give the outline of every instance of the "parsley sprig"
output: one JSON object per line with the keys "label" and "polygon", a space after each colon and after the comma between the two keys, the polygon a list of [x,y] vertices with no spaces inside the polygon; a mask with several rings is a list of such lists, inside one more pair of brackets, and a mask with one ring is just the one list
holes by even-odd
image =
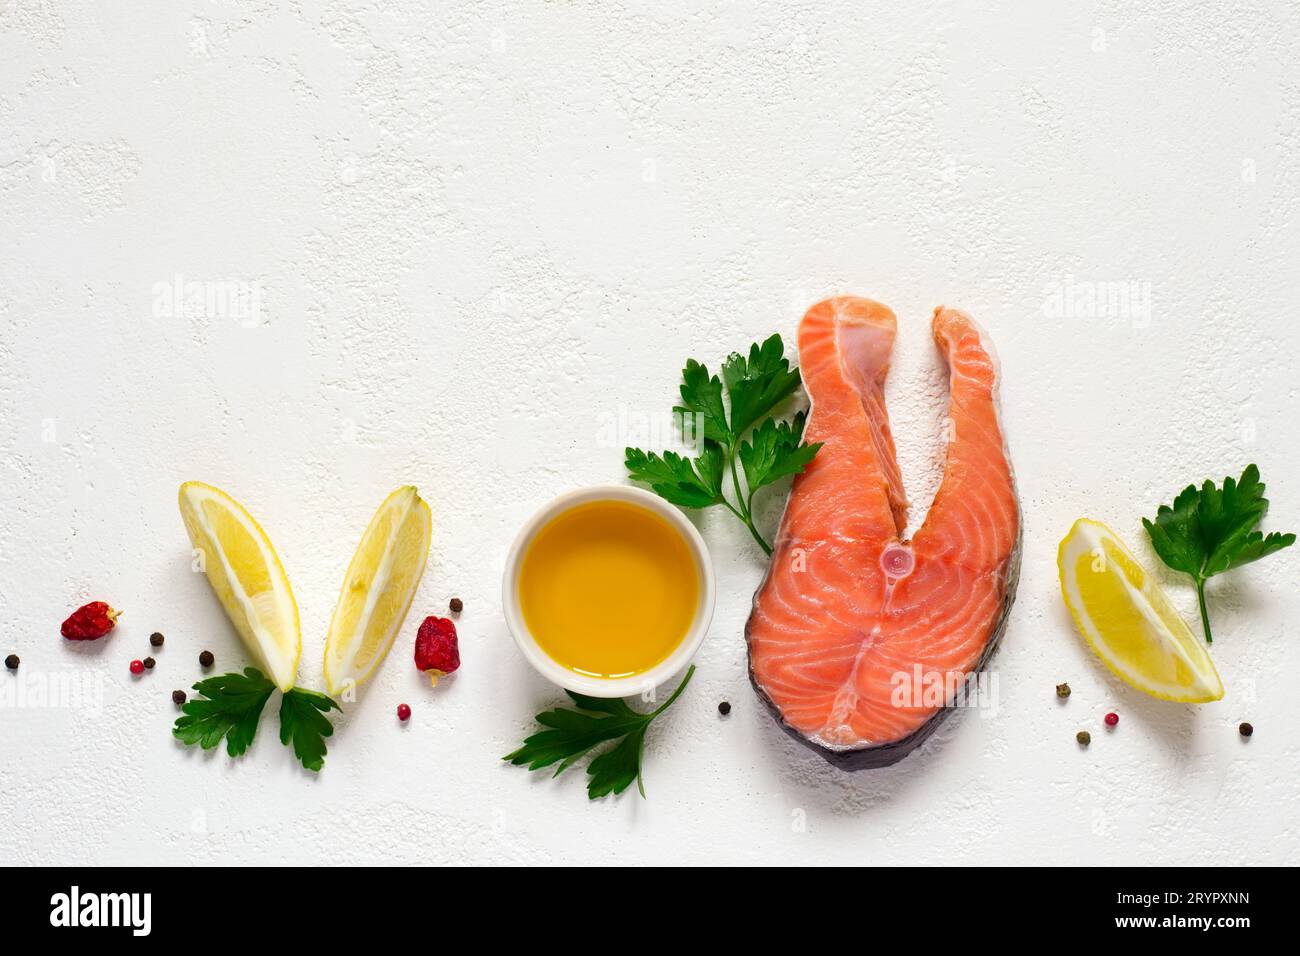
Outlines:
{"label": "parsley sprig", "polygon": [[[775,333],[761,344],[751,344],[748,356],[733,352],[722,365],[721,376],[711,375],[705,365],[689,358],[682,374],[681,403],[673,409],[683,433],[702,439],[700,454],[692,459],[670,451],[655,453],[627,447],[625,464],[632,478],[649,484],[657,494],[678,506],[701,509],[721,504],[743,522],[766,554],[773,551],[753,522],[753,502],[756,491],[783,478],[801,473],[822,445],[802,442],[806,414],[798,412],[792,420],[778,422],[768,415],[800,386],[799,369],[790,367],[780,335]],[[729,469],[733,493],[729,499],[723,486]],[[687,427],[687,419],[701,426],[702,435]]]}
{"label": "parsley sprig", "polygon": [[683,692],[696,669],[692,665],[678,686],[664,703],[651,712],[643,714],[632,709],[624,700],[595,698],[566,691],[580,710],[557,708],[539,713],[535,720],[546,729],[527,737],[521,747],[502,758],[517,766],[526,766],[531,772],[557,764],[556,776],[601,744],[615,739],[619,743],[595,757],[587,767],[589,800],[621,793],[635,780],[643,799],[645,794],[642,776],[642,755],[646,734],[651,722],[669,708]]}
{"label": "parsley sprig", "polygon": [[1256,529],[1268,509],[1269,502],[1264,496],[1265,487],[1256,464],[1249,464],[1238,481],[1226,476],[1221,489],[1207,479],[1200,488],[1190,485],[1179,494],[1172,505],[1161,505],[1154,521],[1142,519],[1158,557],[1170,568],[1190,575],[1195,583],[1206,643],[1213,641],[1205,599],[1205,585],[1209,578],[1286,548],[1295,542],[1296,534],[1272,532],[1266,536]]}
{"label": "parsley sprig", "polygon": [[[248,667],[242,673],[234,672],[205,679],[194,684],[193,689],[201,696],[186,702],[173,727],[173,735],[187,745],[198,745],[207,750],[216,748],[224,738],[228,754],[233,758],[243,755],[255,738],[263,710],[277,686],[256,668]],[[332,735],[333,727],[323,714],[340,706],[330,698],[320,693],[300,688],[294,688],[284,694],[280,709],[280,734],[282,743],[293,746],[295,754],[307,769],[318,772],[322,769],[326,748],[324,738]]]}

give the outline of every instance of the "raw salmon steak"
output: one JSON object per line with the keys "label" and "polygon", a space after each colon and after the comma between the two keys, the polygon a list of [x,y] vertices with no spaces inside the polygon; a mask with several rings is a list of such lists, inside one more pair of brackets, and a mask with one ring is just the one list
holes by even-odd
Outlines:
{"label": "raw salmon steak", "polygon": [[779,529],[769,570],[757,593],[746,629],[752,683],[788,732],[846,770],[883,766],[899,761],[924,740],[969,689],[968,678],[984,668],[1003,631],[1019,577],[1020,508],[997,407],[998,368],[986,337],[967,314],[940,306],[933,315],[933,336],[949,365],[947,456],[940,486],[922,527],[907,541],[907,506],[884,400],[884,384],[896,331],[895,315],[885,306],[863,298],[841,297],[819,302],[804,316],[797,335],[801,372],[812,406],[805,438],[824,444],[809,467],[795,479]]}

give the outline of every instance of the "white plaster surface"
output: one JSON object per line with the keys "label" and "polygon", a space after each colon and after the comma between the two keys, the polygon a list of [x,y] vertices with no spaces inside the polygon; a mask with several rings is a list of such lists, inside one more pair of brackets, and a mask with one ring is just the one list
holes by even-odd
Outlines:
{"label": "white plaster surface", "polygon": [[[18,677],[0,671],[0,863],[1210,863],[1300,863],[1300,742],[1293,703],[1300,656],[1295,550],[1215,581],[1211,601],[1226,699],[1197,709],[1150,700],[1113,680],[1081,645],[1059,601],[1056,543],[1080,514],[1107,521],[1151,563],[1139,520],[1186,483],[1259,463],[1275,503],[1266,528],[1300,527],[1296,302],[1300,297],[1300,12],[1291,2],[1113,3],[389,3],[178,0],[120,3],[0,0],[0,652],[23,656]],[[764,562],[737,522],[721,512],[700,518],[716,564],[721,598],[693,686],[650,736],[647,793],[588,805],[581,770],[553,780],[499,762],[558,694],[526,668],[499,615],[500,560],[519,522],[554,493],[622,478],[620,419],[666,411],[687,355],[712,363],[776,329],[790,337],[804,307],[839,292],[872,295],[896,308],[902,328],[888,397],[918,521],[938,479],[944,375],[925,325],[936,303],[965,307],[984,324],[1002,355],[1004,415],[1024,503],[1024,575],[996,670],[997,711],[956,715],[924,749],[894,768],[848,776],[787,739],[747,684],[742,628]],[[323,774],[306,774],[278,742],[273,714],[244,759],[183,749],[170,738],[171,691],[195,681],[202,647],[228,669],[248,661],[191,558],[175,502],[177,484],[197,477],[241,497],[275,539],[303,609],[303,683],[319,686],[323,635],[351,549],[379,501],[398,483],[417,483],[436,516],[432,555],[411,619],[379,676],[339,721]],[[462,672],[432,690],[410,664],[415,624],[461,595]],[[168,313],[154,286],[239,281],[260,298],[254,322],[213,300]],[[57,635],[66,612],[93,597],[126,609],[118,631],[97,646],[72,646]],[[1137,310],[1052,309],[1052,287],[1122,282],[1138,291]],[[41,706],[14,696],[19,680],[102,691],[100,706]],[[154,673],[133,680],[126,670],[156,628],[168,636]],[[1189,586],[1167,577],[1180,609],[1195,613]],[[402,700],[415,712],[405,728],[392,715]]]}

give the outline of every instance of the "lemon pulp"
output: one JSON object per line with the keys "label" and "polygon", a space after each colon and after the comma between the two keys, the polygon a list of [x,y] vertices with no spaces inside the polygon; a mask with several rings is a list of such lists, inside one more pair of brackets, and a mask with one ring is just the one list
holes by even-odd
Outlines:
{"label": "lemon pulp", "polygon": [[335,695],[370,678],[388,652],[406,616],[425,567],[431,538],[431,511],[414,486],[402,486],[387,497],[373,517],[351,559],[327,635],[324,670],[327,687]]}
{"label": "lemon pulp", "polygon": [[200,564],[226,613],[252,655],[283,692],[293,688],[301,647],[299,614],[288,579],[271,542],[259,524],[241,504],[221,489],[193,480],[182,485],[178,495],[180,511]]}
{"label": "lemon pulp", "polygon": [[643,673],[667,658],[683,641],[695,617],[700,593],[699,574],[686,540],[667,520],[639,505],[613,500],[581,504],[553,518],[536,534],[523,556],[517,590],[525,623],[544,652],[560,664],[578,673],[605,678],[621,678]]}

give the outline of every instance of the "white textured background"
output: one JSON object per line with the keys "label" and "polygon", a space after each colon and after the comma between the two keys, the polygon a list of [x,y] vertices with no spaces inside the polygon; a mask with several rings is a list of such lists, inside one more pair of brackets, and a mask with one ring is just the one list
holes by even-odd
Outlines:
{"label": "white textured background", "polygon": [[[1292,3],[654,3],[490,3],[434,13],[411,4],[236,0],[100,3],[0,0],[0,653],[23,656],[0,716],[0,862],[968,862],[1300,862],[1300,752],[1295,719],[1297,551],[1215,581],[1211,600],[1226,700],[1196,709],[1149,700],[1112,680],[1080,645],[1058,600],[1056,541],[1082,513],[1107,521],[1151,560],[1138,519],[1189,482],[1258,462],[1275,503],[1266,528],[1300,527],[1296,302],[1300,295],[1300,16]],[[936,485],[944,376],[924,323],[938,302],[967,308],[987,327],[1003,358],[1005,419],[1023,497],[1026,552],[1019,599],[998,658],[999,709],[952,718],[936,740],[895,768],[846,776],[780,734],[747,685],[741,631],[762,558],[729,515],[704,515],[722,596],[693,687],[651,736],[648,795],[588,806],[580,770],[553,781],[499,763],[557,694],[526,668],[499,619],[499,562],[519,522],[553,493],[622,477],[619,420],[667,410],[686,355],[711,363],[777,328],[789,337],[806,305],[838,291],[874,296],[896,308],[902,328],[889,397],[917,520]],[[192,574],[174,492],[189,477],[227,487],[263,521],[282,555],[304,612],[303,682],[318,682],[323,635],[349,554],[376,505],[398,483],[417,482],[436,514],[432,559],[400,645],[338,726],[323,774],[309,776],[278,743],[274,715],[244,760],[186,750],[170,739],[171,690],[193,682],[204,646],[225,670],[246,661],[204,580]],[[414,623],[462,595],[463,672],[433,691],[409,663]],[[152,289],[178,275],[191,282],[243,281],[262,295],[257,323],[204,307],[160,316]],[[1150,297],[1150,314],[1053,314],[1050,290],[1126,282]],[[127,610],[116,634],[96,647],[68,646],[57,625],[77,603],[101,597]],[[18,681],[84,680],[103,693],[101,707],[18,705]],[[126,670],[156,628],[168,635],[155,672],[135,681]],[[1170,578],[1179,606],[1193,613],[1191,589]],[[392,715],[403,699],[415,712],[405,728]],[[1114,734],[1099,725],[1112,707],[1123,716]],[[1075,688],[1064,707],[1052,695],[1061,679]]]}

